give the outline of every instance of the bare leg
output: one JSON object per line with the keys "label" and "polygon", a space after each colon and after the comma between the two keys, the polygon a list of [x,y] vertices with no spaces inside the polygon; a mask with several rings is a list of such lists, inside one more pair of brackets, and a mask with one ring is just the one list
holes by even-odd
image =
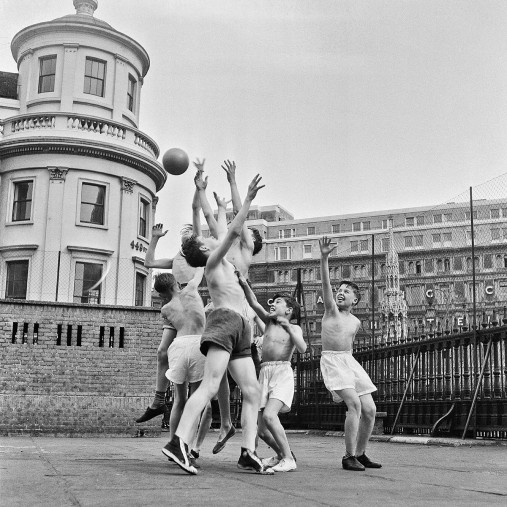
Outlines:
{"label": "bare leg", "polygon": [[175,433],[187,445],[192,442],[194,425],[199,419],[202,412],[208,403],[218,391],[220,383],[230,358],[230,354],[226,350],[216,346],[211,345],[207,353],[203,379],[199,387],[187,401],[177,429]]}
{"label": "bare leg", "polygon": [[[268,429],[263,417],[263,410],[259,412],[258,419],[258,429],[257,436],[276,452],[277,456],[281,459],[282,458],[281,451],[279,447],[269,429]],[[256,441],[256,449],[258,445],[258,438]]]}
{"label": "bare leg", "polygon": [[195,443],[192,450],[199,452],[202,445],[206,436],[211,425],[212,419],[212,415],[211,404],[212,403],[208,402],[201,416],[201,420],[200,421]]}
{"label": "bare leg", "polygon": [[343,399],[347,406],[347,413],[344,426],[345,432],[345,440],[346,452],[352,456],[356,456],[356,447],[360,416],[361,412],[361,403],[356,391],[351,388],[336,391],[336,393]]}
{"label": "bare leg", "polygon": [[361,455],[365,452],[367,444],[372,432],[375,421],[376,407],[371,394],[360,396],[361,410],[361,416],[357,436],[356,455]]}
{"label": "bare leg", "polygon": [[279,458],[287,458],[292,459],[289,443],[284,429],[279,419],[278,415],[283,406],[283,402],[273,398],[268,400],[267,404],[262,414],[262,418],[263,422],[269,431],[271,437],[275,444],[266,442],[277,452]]}
{"label": "bare leg", "polygon": [[220,430],[218,438],[219,441],[225,438],[225,437],[230,430],[232,426],[231,416],[230,409],[230,389],[226,371],[226,373],[223,376],[220,385],[217,398],[218,398],[219,407],[220,413],[220,422],[221,420]]}
{"label": "bare leg", "polygon": [[185,404],[187,400],[187,395],[188,391],[187,382],[182,384],[174,384],[174,398],[170,416],[170,439],[172,439],[180,421],[184,408]]}
{"label": "bare leg", "polygon": [[260,388],[256,376],[254,364],[251,357],[242,357],[230,361],[229,365],[229,369],[233,377],[241,390],[243,397],[241,420],[242,430],[242,447],[254,452],[257,430],[257,418],[260,401]]}

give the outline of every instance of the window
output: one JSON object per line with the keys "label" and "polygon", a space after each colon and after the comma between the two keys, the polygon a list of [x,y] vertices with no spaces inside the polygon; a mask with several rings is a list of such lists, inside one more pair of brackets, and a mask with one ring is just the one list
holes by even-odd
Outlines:
{"label": "window", "polygon": [[423,236],[421,235],[416,235],[418,236],[414,236],[415,243],[415,247],[422,247],[423,245]]}
{"label": "window", "polygon": [[413,246],[413,237],[411,236],[406,236],[405,238],[404,236],[405,248],[412,248]]}
{"label": "window", "polygon": [[441,242],[441,235],[439,234],[432,234],[432,239],[433,245],[439,245]]}
{"label": "window", "polygon": [[434,215],[433,216],[433,222],[434,224],[438,223],[442,223],[443,221],[443,219],[442,214],[436,214]]}
{"label": "window", "polygon": [[290,260],[291,258],[291,252],[290,247],[275,247],[275,260]]}
{"label": "window", "polygon": [[453,218],[453,217],[452,213],[446,213],[442,216],[444,217],[444,221],[447,222],[451,222]]}
{"label": "window", "polygon": [[497,241],[501,240],[501,229],[491,229],[491,233],[492,241]]}
{"label": "window", "polygon": [[88,57],[87,56],[85,66],[84,89],[84,93],[103,97],[104,95],[105,82],[106,62]]}
{"label": "window", "polygon": [[450,260],[451,259],[448,258],[444,259],[444,272],[450,272],[451,268],[451,265]]}
{"label": "window", "polygon": [[391,219],[383,219],[381,225],[382,229],[387,229],[393,226],[393,220]]}
{"label": "window", "polygon": [[147,225],[148,217],[149,203],[146,199],[141,198],[139,202],[139,228],[138,235],[147,238]]}
{"label": "window", "polygon": [[[465,214],[465,216],[466,220],[470,220],[471,216],[470,211],[466,211]],[[474,212],[473,210],[473,218],[474,220],[478,218],[478,214],[476,209]]]}
{"label": "window", "polygon": [[381,251],[384,252],[388,252],[389,248],[389,238],[382,238],[381,241]]}
{"label": "window", "polygon": [[446,232],[448,233],[443,233],[443,240],[444,246],[451,246],[452,242],[452,233],[450,232]]}
{"label": "window", "polygon": [[500,209],[492,209],[490,210],[491,218],[494,219],[500,218]]}
{"label": "window", "polygon": [[426,273],[429,273],[433,272],[434,267],[433,263],[433,259],[425,259],[424,268],[424,269]]}
{"label": "window", "polygon": [[352,229],[354,232],[361,231],[361,222],[354,222],[352,225]]}
{"label": "window", "polygon": [[417,226],[421,226],[424,225],[425,221],[424,216],[417,216],[416,219],[416,224]]}
{"label": "window", "polygon": [[360,243],[360,247],[362,252],[367,252],[368,250],[368,240],[361,240]]}
{"label": "window", "polygon": [[311,227],[307,227],[307,235],[315,235],[315,227],[313,226],[309,226]]}
{"label": "window", "polygon": [[338,224],[333,224],[332,227],[332,233],[340,233],[340,225]]}
{"label": "window", "polygon": [[22,260],[20,261],[10,261],[6,262],[7,267],[7,271],[5,295],[6,298],[22,299],[26,299],[28,276],[28,270],[29,260]]}
{"label": "window", "polygon": [[[470,231],[465,231],[466,235],[466,239],[468,243],[471,243],[472,239],[472,232]],[[476,232],[475,230],[473,235],[474,241],[476,238]]]}
{"label": "window", "polygon": [[295,237],[295,229],[285,229],[279,231],[279,237],[280,239],[285,238]]}
{"label": "window", "polygon": [[359,241],[351,241],[350,244],[350,248],[351,252],[358,252],[359,250]]}
{"label": "window", "polygon": [[135,298],[135,306],[144,306],[145,298],[146,276],[140,272],[136,272]]}
{"label": "window", "polygon": [[370,221],[364,221],[366,222],[362,222],[362,230],[365,231],[370,230],[371,228],[371,226]]}
{"label": "window", "polygon": [[463,268],[463,261],[462,257],[454,257],[454,269],[457,270],[462,270]]}
{"label": "window", "polygon": [[306,258],[311,258],[312,256],[312,247],[311,243],[310,245],[306,244],[308,245],[303,245],[303,257]]}
{"label": "window", "polygon": [[422,272],[422,266],[421,261],[416,261],[415,266],[415,273],[417,274],[421,274]]}
{"label": "window", "polygon": [[102,264],[80,262],[76,262],[75,271],[73,302],[80,303],[99,304],[101,300],[101,291],[102,285],[101,281],[102,277]]}
{"label": "window", "polygon": [[104,225],[104,216],[105,200],[106,186],[87,183],[82,183],[81,194],[80,222],[100,225]]}
{"label": "window", "polygon": [[129,75],[128,79],[127,100],[127,107],[130,111],[134,112],[135,100],[137,83],[135,79],[132,75]]}
{"label": "window", "polygon": [[414,217],[406,217],[405,221],[405,225],[408,227],[413,227],[414,225]]}
{"label": "window", "polygon": [[50,55],[52,56],[43,57],[39,59],[39,76],[38,93],[53,92],[55,85],[56,63],[56,55]]}
{"label": "window", "polygon": [[33,186],[33,181],[22,181],[14,183],[14,193],[12,215],[12,221],[27,221],[31,219]]}

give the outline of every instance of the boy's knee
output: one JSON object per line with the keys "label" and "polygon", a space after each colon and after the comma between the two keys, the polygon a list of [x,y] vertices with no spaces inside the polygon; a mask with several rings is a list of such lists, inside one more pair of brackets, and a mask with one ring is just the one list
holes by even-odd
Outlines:
{"label": "boy's knee", "polygon": [[264,422],[267,426],[271,426],[278,419],[278,415],[271,411],[264,411],[262,416]]}
{"label": "boy's knee", "polygon": [[376,414],[376,407],[375,403],[370,403],[372,404],[363,405],[361,411],[361,415],[369,419],[374,419]]}
{"label": "boy's knee", "polygon": [[248,401],[254,402],[256,403],[260,401],[260,387],[257,383],[253,383],[246,386],[244,386],[241,390],[244,399]]}

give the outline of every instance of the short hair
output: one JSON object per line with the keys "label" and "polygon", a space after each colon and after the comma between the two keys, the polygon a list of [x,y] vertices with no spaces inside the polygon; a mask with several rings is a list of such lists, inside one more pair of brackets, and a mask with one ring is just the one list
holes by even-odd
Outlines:
{"label": "short hair", "polygon": [[175,277],[170,273],[160,273],[155,276],[154,287],[155,290],[160,293],[165,294],[173,290],[177,283]]}
{"label": "short hair", "polygon": [[287,306],[288,307],[292,308],[291,316],[289,320],[294,319],[299,319],[300,313],[300,305],[295,298],[289,295],[285,294],[278,293],[273,296],[273,301],[278,298],[282,299],[286,302]]}
{"label": "short hair", "polygon": [[195,268],[200,267],[206,266],[207,258],[200,248],[203,244],[197,239],[198,237],[195,233],[182,243],[181,251],[187,262],[190,266]]}
{"label": "short hair", "polygon": [[258,229],[253,227],[250,227],[252,228],[248,228],[252,231],[253,235],[253,240],[254,244],[253,255],[255,255],[259,252],[260,252],[263,246],[263,240],[261,235]]}
{"label": "short hair", "polygon": [[357,299],[356,305],[360,302],[361,298],[360,290],[357,284],[349,280],[343,280],[339,282],[338,287],[342,286],[340,285],[345,285],[349,287],[353,290],[354,294]]}

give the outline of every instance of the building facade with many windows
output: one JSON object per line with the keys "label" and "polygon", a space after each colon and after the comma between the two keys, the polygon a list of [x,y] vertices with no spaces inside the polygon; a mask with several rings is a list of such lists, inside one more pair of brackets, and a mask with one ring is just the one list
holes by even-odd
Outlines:
{"label": "building facade with many windows", "polygon": [[[437,326],[452,326],[472,318],[474,296],[479,319],[484,311],[490,316],[493,309],[502,314],[507,303],[507,199],[491,199],[457,203],[434,206],[389,210],[375,212],[301,219],[295,219],[286,210],[283,217],[276,215],[277,206],[273,206],[269,221],[252,216],[247,225],[259,229],[264,238],[264,248],[254,258],[250,271],[250,279],[261,303],[265,304],[275,292],[295,292],[299,276],[303,293],[307,331],[318,342],[323,311],[321,283],[319,238],[326,234],[337,246],[329,258],[330,279],[335,290],[340,280],[347,279],[359,284],[362,295],[361,300],[354,312],[363,323],[359,336],[366,340],[372,335],[372,327],[377,330],[376,335],[381,336],[385,317],[386,290],[393,291],[388,278],[394,267],[390,266],[388,255],[397,260],[396,282],[400,286],[396,297],[403,300],[402,306],[407,328]],[[474,254],[472,257],[472,229],[474,233]]]}
{"label": "building facade with many windows", "polygon": [[157,202],[156,192],[165,184],[166,174],[158,161],[159,149],[155,142],[138,129],[142,85],[150,64],[148,54],[139,43],[95,17],[96,0],[73,0],[77,13],[24,28],[13,37],[11,49],[19,70],[18,76],[2,72],[0,105],[0,297],[50,301],[131,305],[149,305],[151,290],[150,272],[143,264]]}

